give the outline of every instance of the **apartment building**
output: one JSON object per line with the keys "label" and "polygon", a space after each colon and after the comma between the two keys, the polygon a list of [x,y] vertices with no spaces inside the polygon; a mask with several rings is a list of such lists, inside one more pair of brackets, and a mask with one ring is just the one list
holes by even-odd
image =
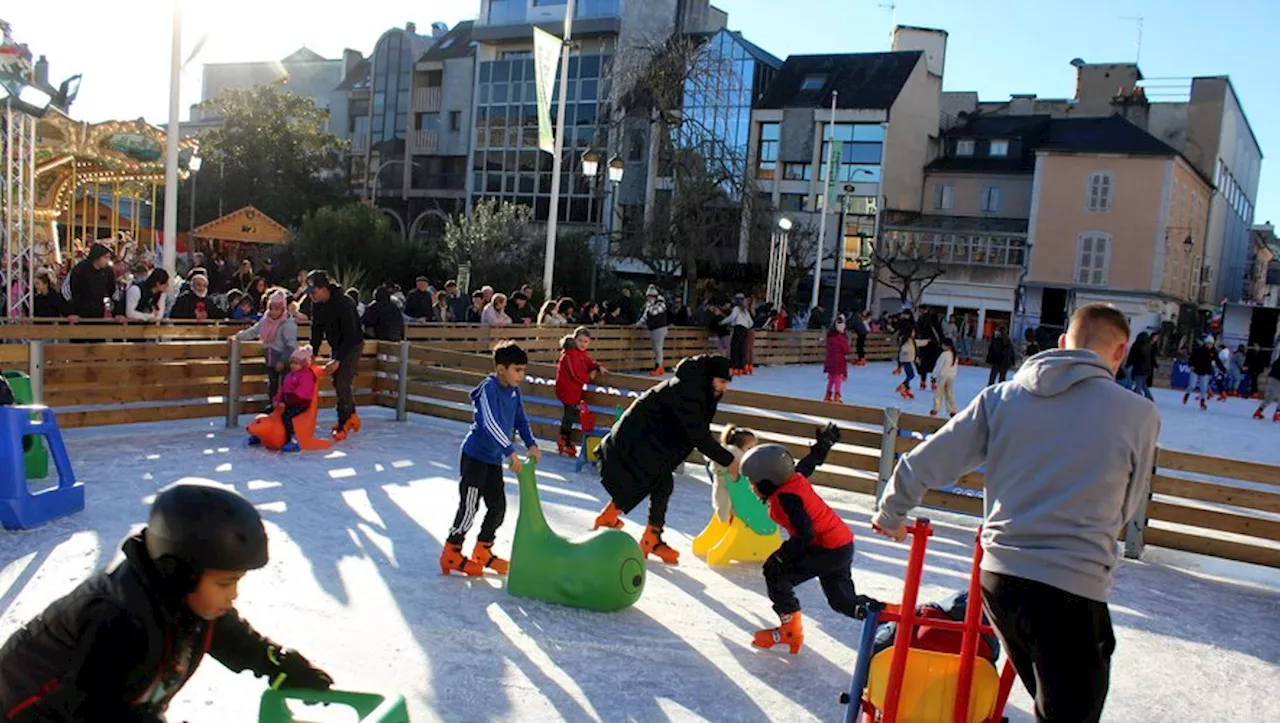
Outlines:
{"label": "apartment building", "polygon": [[1230,79],[1224,76],[1147,80],[1135,63],[1088,63],[1078,59],[1071,61],[1077,75],[1076,94],[1070,99],[1042,99],[1033,94],[1012,96],[1008,101],[980,101],[974,93],[945,93],[943,100],[943,128],[955,127],[974,115],[1046,115],[1056,118],[1099,118],[1118,113],[1183,155],[1200,173],[1213,181],[1203,262],[1204,303],[1241,299],[1249,273],[1250,235],[1263,155]]}
{"label": "apartment building", "polygon": [[[345,94],[338,88],[344,76],[344,60],[325,58],[304,46],[284,58],[271,61],[221,63],[207,63],[202,66],[201,102],[211,100],[227,90],[248,90],[257,85],[279,84],[283,90],[312,99],[317,107],[328,112],[328,130],[342,136],[347,123]],[[221,119],[202,110],[198,104],[191,106],[189,120],[181,124],[182,133],[188,135],[220,125]]]}
{"label": "apartment building", "polygon": [[[843,275],[840,308],[862,307],[869,283],[865,268],[881,213],[920,211],[925,166],[938,152],[941,87],[945,63],[947,34],[937,29],[896,27],[892,52],[794,56],[787,58],[752,115],[750,164],[761,194],[793,222],[819,228],[826,193],[831,140],[840,143],[839,167],[834,178],[839,199],[825,206],[829,215],[827,248],[840,248],[834,256],[824,254],[820,296],[826,304],[835,285],[837,267]],[[838,228],[841,208],[845,210],[846,227]]]}

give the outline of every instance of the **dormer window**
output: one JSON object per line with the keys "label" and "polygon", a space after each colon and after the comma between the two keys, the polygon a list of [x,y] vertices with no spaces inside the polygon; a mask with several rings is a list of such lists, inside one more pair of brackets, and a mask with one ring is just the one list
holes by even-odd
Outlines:
{"label": "dormer window", "polygon": [[996,139],[990,141],[990,146],[989,155],[993,157],[1004,157],[1008,156],[1009,150],[1009,141],[1005,139]]}
{"label": "dormer window", "polygon": [[957,141],[956,148],[956,155],[959,156],[966,157],[973,156],[975,151],[975,141],[971,139],[962,139]]}
{"label": "dormer window", "polygon": [[800,89],[803,92],[819,92],[826,84],[828,75],[824,74],[809,74],[804,77]]}

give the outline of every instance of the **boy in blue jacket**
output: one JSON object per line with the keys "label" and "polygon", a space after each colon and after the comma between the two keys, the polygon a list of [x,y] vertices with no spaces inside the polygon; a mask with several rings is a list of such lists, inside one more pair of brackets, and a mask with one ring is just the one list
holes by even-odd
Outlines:
{"label": "boy in blue jacket", "polygon": [[[525,376],[528,360],[526,352],[512,341],[499,343],[494,349],[495,372],[469,393],[475,408],[474,421],[462,445],[460,459],[460,503],[440,559],[442,574],[457,571],[469,576],[480,576],[487,566],[502,576],[508,572],[508,561],[493,555],[492,547],[497,531],[505,518],[506,504],[502,465],[506,458],[512,470],[518,474],[522,466],[512,439],[512,429],[518,433],[535,463],[541,456],[524,411],[519,385]],[[487,509],[472,556],[468,559],[462,555],[463,542],[474,521],[482,498]]]}

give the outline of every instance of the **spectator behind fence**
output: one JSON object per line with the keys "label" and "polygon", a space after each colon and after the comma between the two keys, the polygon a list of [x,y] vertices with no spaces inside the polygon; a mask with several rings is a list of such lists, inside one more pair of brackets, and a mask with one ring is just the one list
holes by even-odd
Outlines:
{"label": "spectator behind fence", "polygon": [[392,299],[392,289],[384,284],[375,291],[374,300],[366,309],[362,316],[362,324],[367,328],[371,328],[375,339],[382,341],[400,342],[405,338],[405,315]]}
{"label": "spectator behind fence", "polygon": [[188,284],[189,288],[177,297],[169,317],[176,319],[185,319],[201,321],[212,320],[219,320],[225,318],[225,314],[223,310],[208,293],[209,281],[203,273],[196,273],[190,277]]}
{"label": "spectator behind fence", "polygon": [[507,311],[514,325],[529,326],[533,325],[536,320],[536,315],[527,295],[520,291],[516,291],[510,298],[510,302]]}
{"label": "spectator behind fence", "polygon": [[418,276],[415,281],[415,287],[406,297],[405,301],[404,314],[416,322],[422,323],[431,321],[433,297],[429,288],[429,280],[424,276]]}
{"label": "spectator behind fence", "polygon": [[235,281],[235,287],[245,292],[249,292],[256,277],[253,269],[251,260],[247,258],[242,260],[239,269],[236,274]]}
{"label": "spectator behind fence", "polygon": [[483,290],[474,290],[471,296],[471,304],[466,310],[464,316],[459,319],[466,323],[479,324],[482,318],[483,310],[487,302],[484,297]]}
{"label": "spectator behind fence", "polygon": [[506,295],[498,293],[492,296],[491,300],[485,307],[482,312],[481,324],[487,326],[508,326],[512,324],[512,319],[505,311],[507,300]]}
{"label": "spectator behind fence", "polygon": [[456,323],[457,319],[455,315],[451,302],[452,301],[448,291],[441,291],[436,294],[436,302],[431,311],[429,321],[440,323]]}
{"label": "spectator behind fence", "polygon": [[457,282],[453,280],[446,281],[445,290],[448,295],[450,307],[453,313],[453,320],[457,323],[462,323],[466,322],[467,313],[472,303],[469,296],[458,286]]}
{"label": "spectator behind fence", "polygon": [[111,318],[109,300],[115,290],[115,281],[112,269],[113,253],[107,246],[95,242],[90,249],[87,257],[73,267],[70,277],[71,305],[75,315],[87,319]]}
{"label": "spectator behind fence", "polygon": [[558,312],[557,302],[553,300],[547,300],[542,306],[539,313],[537,323],[538,327],[556,327],[567,326],[567,321]]}
{"label": "spectator behind fence", "polygon": [[152,270],[146,278],[130,285],[126,290],[124,314],[129,320],[158,321],[164,317],[164,295],[169,286],[170,277],[166,270],[158,268]]}
{"label": "spectator behind fence", "polygon": [[559,315],[565,319],[566,325],[574,325],[576,322],[576,316],[577,306],[575,300],[569,297],[562,297],[557,303],[557,311]]}
{"label": "spectator behind fence", "polygon": [[61,292],[53,272],[47,269],[42,269],[36,273],[35,278],[33,305],[33,318],[59,318],[64,317],[73,322],[80,319],[74,314],[71,303]]}

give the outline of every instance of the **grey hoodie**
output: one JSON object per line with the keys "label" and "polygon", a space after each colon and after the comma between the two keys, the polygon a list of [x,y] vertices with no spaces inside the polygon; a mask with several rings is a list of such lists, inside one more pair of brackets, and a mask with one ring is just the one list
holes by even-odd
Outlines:
{"label": "grey hoodie", "polygon": [[1114,383],[1114,374],[1098,355],[1088,350],[1052,350],[1029,359],[1012,381],[987,388],[937,433],[899,460],[874,522],[895,527],[929,490],[949,486],[965,473],[986,465],[982,570],[1039,581],[1091,600],[1105,602],[1117,561],[1117,536],[1147,493],[1159,429],[1159,417],[1154,404]]}

